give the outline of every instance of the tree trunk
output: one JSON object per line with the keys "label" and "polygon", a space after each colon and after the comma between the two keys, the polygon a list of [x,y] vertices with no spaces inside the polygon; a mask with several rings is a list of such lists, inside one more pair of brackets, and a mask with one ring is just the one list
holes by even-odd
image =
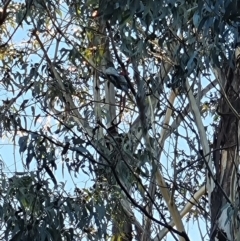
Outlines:
{"label": "tree trunk", "polygon": [[[99,18],[97,22],[96,26],[98,26],[97,32],[101,33],[101,37],[93,35],[92,45],[99,48],[96,48],[104,53],[98,53],[98,57],[101,57],[101,61],[99,63],[95,63],[100,65],[100,69],[104,72],[105,69],[113,66],[113,60],[111,54],[111,49],[109,41],[109,38],[107,38],[106,23],[102,18]],[[108,115],[106,116],[107,120],[107,128],[110,141],[114,146],[113,136],[118,135],[117,122],[117,113],[116,94],[114,85],[107,80],[105,83],[105,104],[104,109],[107,111]],[[113,236],[112,241],[116,240],[121,241],[132,241],[132,223],[124,212],[120,202],[116,204],[118,207],[116,210],[116,217],[113,217],[112,223],[113,221],[112,236]],[[96,121],[104,122],[101,115],[101,104],[99,104],[101,99],[99,91],[100,82],[99,81],[99,75],[96,70],[94,81],[94,86],[93,90],[96,103],[95,104],[95,114],[97,118]],[[99,176],[103,176],[108,179],[109,185],[114,185],[111,183],[114,178],[113,176],[106,173],[106,169],[101,166],[99,166],[97,171]],[[100,125],[100,131],[99,136],[102,137],[103,133],[102,127]],[[101,164],[102,160],[104,164],[110,164],[101,159],[98,160]],[[104,4],[104,1],[100,1],[100,4]],[[107,143],[109,140],[106,140]]]}
{"label": "tree trunk", "polygon": [[239,191],[238,176],[239,154],[239,123],[237,115],[234,110],[235,109],[237,113],[240,113],[240,102],[239,98],[240,88],[240,77],[239,73],[234,73],[232,69],[229,67],[226,72],[218,70],[221,77],[219,80],[222,86],[222,95],[219,102],[218,111],[220,118],[220,122],[218,126],[215,130],[215,135],[213,146],[214,150],[213,157],[213,161],[215,169],[215,184],[210,197],[211,223],[211,231],[210,240],[229,241],[239,240],[239,223],[237,211],[239,204]]}

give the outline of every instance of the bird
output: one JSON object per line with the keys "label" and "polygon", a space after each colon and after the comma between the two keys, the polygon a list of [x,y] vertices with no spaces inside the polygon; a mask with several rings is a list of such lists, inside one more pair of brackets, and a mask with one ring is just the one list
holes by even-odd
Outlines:
{"label": "bird", "polygon": [[128,92],[129,88],[129,86],[127,82],[125,77],[117,72],[117,71],[114,67],[110,67],[105,70],[105,74],[107,78],[116,88],[121,90],[125,92]]}

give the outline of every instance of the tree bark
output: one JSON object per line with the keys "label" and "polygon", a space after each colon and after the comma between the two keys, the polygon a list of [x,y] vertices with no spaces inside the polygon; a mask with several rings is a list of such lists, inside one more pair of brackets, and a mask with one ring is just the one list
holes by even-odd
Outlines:
{"label": "tree bark", "polygon": [[239,155],[239,124],[238,117],[233,109],[234,108],[238,114],[240,111],[240,101],[239,97],[240,89],[240,77],[239,72],[234,71],[229,67],[218,76],[223,76],[219,81],[221,84],[222,93],[218,108],[218,113],[220,117],[219,125],[216,127],[214,137],[214,146],[213,161],[216,175],[215,176],[215,186],[211,194],[210,204],[211,218],[211,231],[210,240],[215,241],[213,240],[225,241],[230,240],[228,241],[238,240],[239,234],[238,220],[236,209],[239,205],[239,194],[238,177]]}

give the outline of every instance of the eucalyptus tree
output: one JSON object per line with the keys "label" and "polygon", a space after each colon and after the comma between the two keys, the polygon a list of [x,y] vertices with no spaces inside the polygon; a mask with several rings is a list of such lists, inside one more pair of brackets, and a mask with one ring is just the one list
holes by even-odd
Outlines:
{"label": "eucalyptus tree", "polygon": [[[239,25],[240,7],[238,1],[194,1],[152,0],[148,1],[126,0],[117,1],[103,0],[76,1],[34,0],[13,2],[2,0],[2,11],[0,16],[1,34],[1,113],[1,136],[19,146],[24,172],[19,171],[19,165],[15,165],[15,173],[9,177],[1,168],[1,238],[5,240],[93,240],[132,241],[163,240],[167,234],[177,240],[190,240],[186,227],[187,221],[194,220],[200,225],[199,233],[202,240],[239,240],[238,208],[239,204],[238,168],[239,164],[238,123],[240,109],[239,100]],[[74,192],[70,192],[55,174],[60,169],[63,174],[68,172],[73,181]],[[83,178],[88,184],[84,187],[76,182]]]}

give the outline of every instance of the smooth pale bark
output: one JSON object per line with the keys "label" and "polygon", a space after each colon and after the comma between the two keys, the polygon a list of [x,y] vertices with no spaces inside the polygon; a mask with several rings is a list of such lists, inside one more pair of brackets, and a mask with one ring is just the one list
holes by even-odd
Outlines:
{"label": "smooth pale bark", "polygon": [[[199,199],[205,194],[207,190],[205,185],[203,185],[193,196],[182,210],[180,213],[181,218],[182,218],[191,210],[193,206],[197,204]],[[158,241],[163,239],[169,231],[169,229],[165,228],[159,232],[159,234],[152,240],[154,241]],[[175,224],[173,220],[172,221],[167,224],[173,227],[175,226]]]}
{"label": "smooth pale bark", "polygon": [[[168,209],[175,224],[178,231],[186,233],[184,227],[180,214],[176,206],[175,201],[172,196],[167,186],[160,169],[158,168],[157,168],[156,173],[156,181],[163,197],[168,207]],[[158,143],[160,147],[160,151],[158,153],[157,160],[161,160],[161,154],[164,146],[166,129],[169,125],[170,119],[172,115],[174,101],[176,97],[177,94],[177,90],[172,90],[168,101],[170,106],[167,109],[164,120],[160,139]],[[180,236],[179,237],[179,241],[184,241],[185,239],[184,237]],[[159,167],[158,166],[155,160],[153,164],[157,167]]]}
{"label": "smooth pale bark", "polygon": [[[175,119],[171,125],[171,127],[165,128],[164,139],[162,136],[161,138],[161,142],[159,143],[164,143],[164,142],[171,134],[171,133],[177,129],[184,118],[184,117],[188,115],[191,110],[190,105],[188,104],[180,115]],[[180,213],[180,216],[183,217],[186,215],[197,202],[206,191],[207,188],[206,185],[204,185],[195,193],[193,197],[186,205]],[[201,98],[206,95],[209,91],[217,85],[217,81],[216,79],[209,84],[202,90],[200,94],[200,98]],[[166,228],[163,228],[154,239],[154,241],[161,240],[165,237],[164,236],[170,231]],[[173,220],[168,224],[175,227],[174,222],[174,221]]]}
{"label": "smooth pale bark", "polygon": [[[206,132],[202,121],[201,114],[199,106],[197,106],[196,100],[194,97],[193,93],[189,84],[188,80],[186,80],[186,87],[188,95],[189,103],[190,103],[191,111],[192,112],[199,135],[201,144],[205,158],[206,163],[205,164],[207,167],[206,171],[207,181],[207,189],[210,190],[211,190],[212,185],[213,181],[212,181],[211,177],[213,174],[212,161],[209,155],[210,151],[209,143],[208,142]],[[209,197],[210,199],[210,195],[209,193]]]}
{"label": "smooth pale bark", "polygon": [[[115,203],[116,212],[116,216],[113,215],[113,219],[112,220],[113,224],[112,231],[112,240],[119,240],[120,236],[122,241],[132,241],[132,231],[133,233],[132,224],[132,220],[130,219],[128,214],[131,213],[131,206],[124,193],[122,194],[123,198],[119,202]],[[108,134],[110,138],[117,135],[118,133],[117,127],[115,127],[117,120],[116,92],[114,85],[111,82],[107,81],[105,83],[105,109],[107,114],[106,119],[107,117],[107,124]],[[109,38],[105,37],[99,46],[105,46],[104,56],[102,58],[101,68],[104,73],[107,67],[110,67],[113,62],[112,57],[110,53]],[[103,36],[107,36],[106,25],[105,21],[101,21],[100,27],[100,31]],[[119,179],[123,182],[120,176]],[[110,62],[110,66],[108,66],[109,64]]]}

